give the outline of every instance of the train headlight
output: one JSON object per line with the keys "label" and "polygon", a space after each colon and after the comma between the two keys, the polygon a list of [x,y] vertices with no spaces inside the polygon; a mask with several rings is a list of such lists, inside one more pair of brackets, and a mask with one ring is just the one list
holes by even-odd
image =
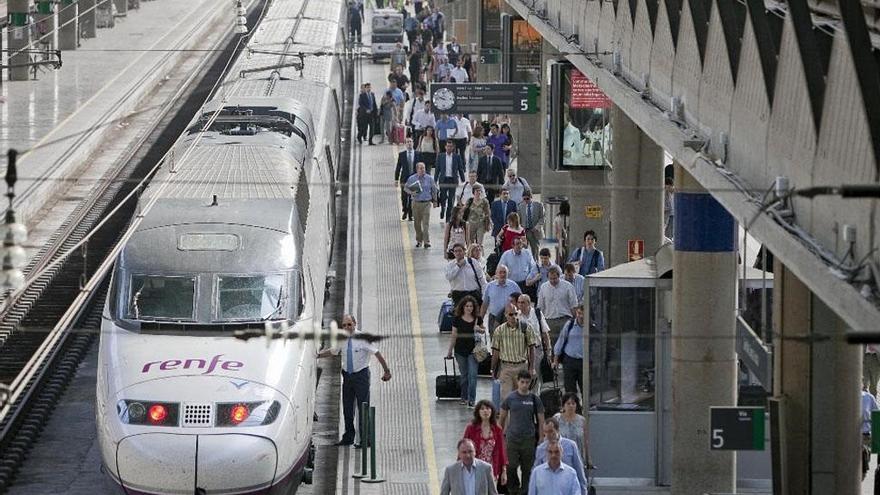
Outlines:
{"label": "train headlight", "polygon": [[128,405],[128,413],[130,420],[137,423],[142,422],[146,414],[146,408],[142,403],[138,402],[133,402]]}
{"label": "train headlight", "polygon": [[256,402],[216,403],[216,426],[221,427],[252,426],[261,426],[271,424],[277,418],[281,406],[278,401],[260,401]]}
{"label": "train headlight", "polygon": [[242,422],[248,418],[250,414],[250,411],[247,405],[243,404],[237,404],[231,408],[230,413],[230,421],[234,424],[238,424]]}
{"label": "train headlight", "polygon": [[158,402],[139,400],[120,400],[117,404],[117,411],[120,419],[124,424],[141,425],[164,426],[178,426],[179,410],[179,404],[175,403]]}

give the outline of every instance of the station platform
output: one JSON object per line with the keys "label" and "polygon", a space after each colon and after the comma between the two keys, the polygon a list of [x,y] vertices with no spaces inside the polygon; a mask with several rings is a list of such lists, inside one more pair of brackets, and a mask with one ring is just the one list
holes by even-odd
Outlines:
{"label": "station platform", "polygon": [[[72,210],[126,152],[130,144],[152,128],[151,121],[168,105],[173,105],[177,83],[191,74],[210,48],[233,21],[232,9],[224,3],[205,0],[191,2],[159,1],[142,3],[140,8],[119,21],[114,29],[101,29],[98,37],[83,40],[80,49],[63,52],[63,66],[57,70],[40,70],[37,80],[3,81],[0,85],[0,149],[19,149],[15,206],[20,220],[27,224],[33,235],[26,246],[31,254],[43,244]],[[60,203],[62,211],[50,211]]]}

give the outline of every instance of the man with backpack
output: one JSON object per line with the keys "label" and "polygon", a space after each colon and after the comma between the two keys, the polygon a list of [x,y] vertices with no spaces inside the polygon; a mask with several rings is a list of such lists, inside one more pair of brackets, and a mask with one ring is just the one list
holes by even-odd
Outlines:
{"label": "man with backpack", "polygon": [[522,202],[524,193],[531,190],[529,183],[523,177],[517,177],[517,173],[511,169],[507,169],[506,173],[507,177],[507,182],[503,185],[506,186],[510,193],[510,199],[518,205]]}
{"label": "man with backpack", "polygon": [[504,309],[505,321],[495,329],[492,335],[492,362],[493,378],[501,381],[501,399],[505,398],[516,386],[516,381],[520,372],[526,372],[530,379],[535,376],[535,363],[534,359],[536,342],[534,332],[528,324],[519,321],[519,312],[515,305],[507,303]]}
{"label": "man with backpack", "polygon": [[558,266],[552,266],[548,271],[548,281],[542,284],[538,291],[537,306],[545,316],[550,329],[551,342],[556,343],[562,329],[575,313],[577,308],[582,303],[577,298],[575,289],[573,285],[560,277],[560,272]]}
{"label": "man with backpack", "polygon": [[[526,324],[532,329],[535,334],[536,343],[535,352],[535,361],[540,366],[545,356],[549,363],[551,357],[551,351],[552,347],[550,342],[549,333],[550,329],[540,310],[536,307],[532,307],[530,295],[526,294],[520,294],[515,304],[520,311],[520,322]],[[543,380],[541,373],[538,373],[533,389],[540,391]]]}
{"label": "man with backpack", "polygon": [[563,366],[563,374],[564,388],[567,393],[583,393],[584,328],[584,313],[582,305],[577,305],[576,310],[576,316],[563,326],[562,330],[554,346],[554,356],[553,365],[555,369],[561,362]]}
{"label": "man with backpack", "polygon": [[571,253],[568,261],[577,264],[579,274],[585,277],[593,273],[605,270],[605,261],[603,252],[596,247],[597,236],[594,230],[587,230],[584,234],[584,242],[583,246],[576,249]]}
{"label": "man with backpack", "polygon": [[516,375],[517,383],[516,390],[505,397],[501,405],[498,423],[504,431],[508,458],[507,472],[508,476],[507,488],[509,494],[518,495],[526,493],[535,456],[536,445],[542,440],[543,432],[539,426],[544,424],[544,408],[539,397],[529,391],[532,376],[527,370],[522,370]]}

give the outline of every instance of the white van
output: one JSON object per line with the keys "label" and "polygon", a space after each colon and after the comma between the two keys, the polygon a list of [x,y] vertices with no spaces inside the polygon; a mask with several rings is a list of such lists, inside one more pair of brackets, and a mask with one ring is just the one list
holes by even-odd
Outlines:
{"label": "white van", "polygon": [[389,56],[395,48],[398,42],[403,42],[404,38],[403,14],[395,9],[386,8],[373,10],[372,25],[372,39],[371,43],[372,53],[372,57],[374,61]]}

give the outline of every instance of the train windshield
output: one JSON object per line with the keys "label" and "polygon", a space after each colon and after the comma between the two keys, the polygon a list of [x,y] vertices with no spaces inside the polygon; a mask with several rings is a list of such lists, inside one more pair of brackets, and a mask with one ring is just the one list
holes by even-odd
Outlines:
{"label": "train windshield", "polygon": [[286,318],[286,309],[287,292],[285,286],[285,276],[281,274],[266,274],[262,275],[239,276],[235,275],[218,275],[217,282],[216,319],[222,321],[256,321]]}
{"label": "train windshield", "polygon": [[131,295],[128,306],[128,317],[139,320],[167,320],[190,321],[194,320],[194,307],[196,278],[192,276],[171,276],[133,275],[131,279]]}

